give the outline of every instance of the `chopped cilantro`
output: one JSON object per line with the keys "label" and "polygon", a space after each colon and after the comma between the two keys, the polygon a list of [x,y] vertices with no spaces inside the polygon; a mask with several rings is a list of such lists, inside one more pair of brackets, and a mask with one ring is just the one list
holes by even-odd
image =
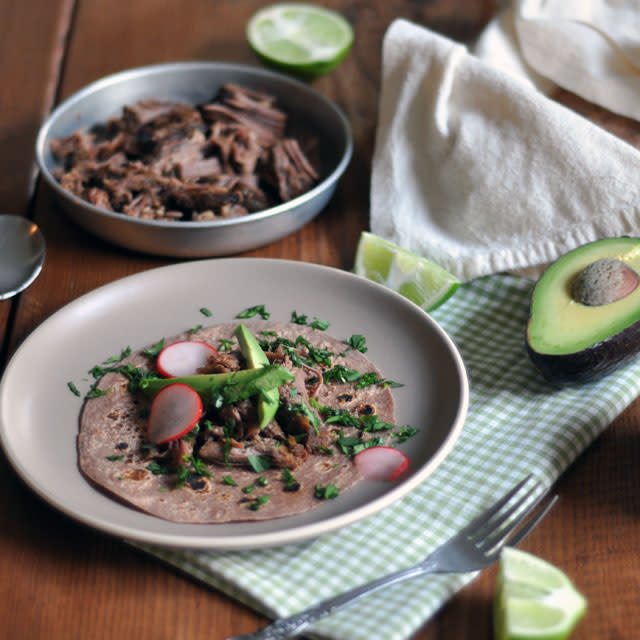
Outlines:
{"label": "chopped cilantro", "polygon": [[326,330],[330,326],[330,322],[315,317],[313,321],[309,322],[307,315],[299,314],[294,310],[291,316],[291,322],[296,324],[303,325],[308,325],[314,329],[321,330]]}
{"label": "chopped cilantro", "polygon": [[179,465],[177,471],[177,475],[176,488],[182,488],[185,484],[189,476],[189,472],[188,468],[183,465]]}
{"label": "chopped cilantro", "polygon": [[317,433],[319,433],[319,428],[321,424],[317,415],[312,411],[310,407],[306,405],[307,404],[302,401],[294,403],[287,405],[287,410],[292,413],[304,415],[309,421],[312,426]]}
{"label": "chopped cilantro", "polygon": [[151,462],[145,467],[155,475],[162,475],[169,474],[170,470],[167,465],[156,462]]}
{"label": "chopped cilantro", "polygon": [[252,493],[256,487],[264,487],[268,485],[268,480],[263,476],[259,476],[253,483],[245,487],[241,490],[245,493]]}
{"label": "chopped cilantro", "polygon": [[189,332],[192,334],[196,333],[201,329],[202,329],[203,324],[198,324],[190,329]]}
{"label": "chopped cilantro", "polygon": [[314,329],[321,330],[325,330],[329,328],[330,324],[328,321],[322,320],[318,318],[314,318],[314,319],[310,324],[310,326]]}
{"label": "chopped cilantro", "polygon": [[164,347],[165,340],[162,338],[154,345],[143,351],[144,355],[145,355],[151,358],[155,358],[160,352]]}
{"label": "chopped cilantro", "polygon": [[284,468],[282,472],[282,479],[285,484],[284,490],[290,492],[298,491],[300,488],[300,483],[296,479],[288,468]]}
{"label": "chopped cilantro", "polygon": [[407,425],[400,427],[395,433],[394,431],[394,436],[398,442],[404,442],[418,433],[418,429]]}
{"label": "chopped cilantro", "polygon": [[337,365],[323,373],[323,380],[326,382],[336,382],[340,383],[353,382],[358,380],[361,378],[361,374],[357,370],[351,369],[342,365]]}
{"label": "chopped cilantro", "polygon": [[367,448],[384,445],[383,439],[377,436],[366,440],[356,436],[341,436],[335,441],[340,450],[347,456],[352,457],[361,451]]}
{"label": "chopped cilantro", "polygon": [[206,307],[201,307],[200,309],[200,313],[207,317],[211,317],[213,314],[211,310]]}
{"label": "chopped cilantro", "polygon": [[71,381],[70,381],[66,383],[71,392],[75,395],[79,397],[81,396],[81,394],[76,385]]}
{"label": "chopped cilantro", "polygon": [[382,420],[375,414],[371,415],[362,416],[360,420],[362,430],[366,432],[385,431],[393,429],[395,425],[391,423],[386,422]]}
{"label": "chopped cilantro", "polygon": [[187,459],[191,464],[192,469],[191,469],[194,474],[200,476],[211,477],[211,474],[208,469],[204,461],[192,455]]}
{"label": "chopped cilantro", "polygon": [[106,457],[106,459],[113,462],[118,461],[124,459],[125,456],[121,454],[122,455],[110,455]]}
{"label": "chopped cilantro", "polygon": [[272,466],[272,461],[270,456],[262,455],[248,455],[248,461],[253,470],[257,473],[261,473],[268,469]]}
{"label": "chopped cilantro", "polygon": [[131,347],[126,347],[119,356],[114,356],[109,358],[102,363],[105,364],[113,364],[121,361],[127,357],[131,354]]}
{"label": "chopped cilantro", "polygon": [[267,503],[270,499],[268,495],[262,495],[258,496],[250,503],[249,508],[254,511],[259,510],[263,505]]}
{"label": "chopped cilantro", "polygon": [[325,424],[336,424],[344,426],[356,427],[360,427],[361,425],[360,419],[355,415],[351,414],[347,409],[331,409],[325,419]]}
{"label": "chopped cilantro", "polygon": [[385,382],[374,372],[366,372],[357,380],[356,387],[357,389],[361,389],[380,383]]}
{"label": "chopped cilantro", "polygon": [[92,387],[89,391],[86,396],[89,400],[90,399],[101,397],[107,395],[109,392],[109,390],[101,390],[96,387],[97,386],[92,386]]}
{"label": "chopped cilantro", "polygon": [[347,343],[351,349],[359,351],[363,354],[367,352],[368,348],[366,346],[366,340],[364,336],[360,334],[353,334],[347,341]]}
{"label": "chopped cilantro", "polygon": [[225,475],[227,476],[223,476],[222,481],[223,483],[228,485],[231,486],[238,486],[237,482],[229,475]]}
{"label": "chopped cilantro", "polygon": [[327,484],[329,485],[316,485],[315,489],[314,494],[317,499],[332,499],[336,498],[340,494],[340,490],[332,483]]}
{"label": "chopped cilantro", "polygon": [[270,317],[270,313],[266,310],[265,305],[254,305],[256,306],[250,307],[239,313],[236,317],[242,319],[250,318],[259,315],[264,319],[268,319]]}
{"label": "chopped cilantro", "polygon": [[232,340],[223,338],[224,339],[220,339],[218,350],[221,352],[226,352],[230,351],[233,345],[233,341]]}

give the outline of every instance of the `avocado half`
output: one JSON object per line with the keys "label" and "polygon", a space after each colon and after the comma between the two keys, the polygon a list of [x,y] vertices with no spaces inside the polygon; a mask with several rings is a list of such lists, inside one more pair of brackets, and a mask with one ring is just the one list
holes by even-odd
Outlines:
{"label": "avocado half", "polygon": [[573,283],[586,267],[603,258],[616,258],[640,275],[640,238],[622,237],[604,239],[589,243],[575,249],[556,260],[542,275],[536,284],[532,294],[526,341],[528,353],[534,365],[548,381],[559,384],[588,382],[604,376],[640,352],[640,286],[620,299],[596,306],[590,306],[576,300],[572,291]]}

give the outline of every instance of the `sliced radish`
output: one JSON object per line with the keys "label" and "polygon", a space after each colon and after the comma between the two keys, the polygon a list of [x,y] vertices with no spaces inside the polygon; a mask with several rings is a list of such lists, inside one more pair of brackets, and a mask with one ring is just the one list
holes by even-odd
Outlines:
{"label": "sliced radish", "polygon": [[149,418],[147,435],[149,440],[156,444],[162,444],[179,438],[185,435],[195,427],[203,412],[203,405],[200,396],[194,389],[183,383],[173,383],[160,390],[152,401]]}
{"label": "sliced radish", "polygon": [[393,480],[400,476],[409,467],[409,458],[401,451],[392,447],[386,446],[378,446],[365,449],[358,453],[354,458],[354,463],[364,478],[371,480]]}
{"label": "sliced radish", "polygon": [[159,374],[168,378],[197,374],[200,369],[206,365],[209,357],[219,354],[216,349],[207,343],[199,341],[180,341],[171,344],[162,349],[158,356],[156,364]]}

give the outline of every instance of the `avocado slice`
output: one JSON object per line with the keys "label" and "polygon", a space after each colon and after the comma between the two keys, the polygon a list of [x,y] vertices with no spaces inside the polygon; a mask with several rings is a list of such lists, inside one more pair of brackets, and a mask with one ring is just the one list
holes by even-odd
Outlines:
{"label": "avocado slice", "polygon": [[[640,351],[640,286],[637,286],[640,272],[640,238],[623,237],[598,240],[579,247],[562,256],[546,269],[536,284],[532,294],[526,338],[527,351],[534,365],[548,381],[559,384],[592,381],[612,371]],[[598,261],[618,264],[615,275],[618,279],[607,277],[592,277],[590,273]],[[596,294],[590,297],[584,293],[584,277]],[[613,289],[613,295],[609,295],[607,288]],[[627,285],[618,284],[626,278]],[[626,286],[635,279],[635,285]]]}
{"label": "avocado slice", "polygon": [[[249,369],[261,368],[270,364],[266,355],[256,339],[244,324],[240,323],[235,329],[234,334],[237,337],[242,354]],[[280,404],[279,388],[275,388],[264,391],[258,398],[257,407],[259,422],[259,428],[262,429],[273,420]]]}
{"label": "avocado slice", "polygon": [[200,374],[171,378],[150,377],[142,379],[139,384],[140,390],[150,397],[154,397],[159,391],[170,384],[179,383],[185,384],[191,387],[202,396],[205,401],[210,402],[214,396],[220,394],[225,402],[232,403],[257,395],[262,395],[271,391],[277,392],[279,387],[294,379],[293,375],[286,369],[278,365],[268,365],[261,368],[247,369],[225,373],[209,374]]}

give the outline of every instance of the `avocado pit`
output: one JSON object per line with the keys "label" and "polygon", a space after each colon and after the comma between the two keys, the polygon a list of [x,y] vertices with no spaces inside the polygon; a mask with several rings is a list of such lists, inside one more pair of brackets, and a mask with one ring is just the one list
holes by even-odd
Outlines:
{"label": "avocado pit", "polygon": [[599,306],[612,303],[624,298],[634,291],[640,283],[640,278],[637,272],[622,261],[616,258],[606,257],[590,263],[577,275],[573,282],[571,292],[572,298],[579,303],[589,306]]}
{"label": "avocado pit", "polygon": [[561,256],[545,270],[533,289],[526,335],[527,351],[535,367],[547,381],[557,384],[580,383],[595,380],[613,371],[640,353],[640,238],[621,237],[601,239],[581,246]]}

